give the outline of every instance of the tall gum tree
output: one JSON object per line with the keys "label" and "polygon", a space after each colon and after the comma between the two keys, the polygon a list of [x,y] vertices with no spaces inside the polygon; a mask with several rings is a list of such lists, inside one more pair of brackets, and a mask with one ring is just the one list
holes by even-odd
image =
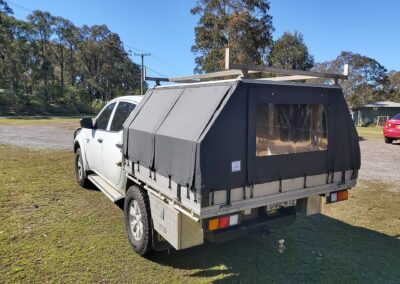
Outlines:
{"label": "tall gum tree", "polygon": [[302,33],[295,31],[297,32],[292,33],[286,32],[275,42],[272,47],[268,57],[268,65],[278,68],[301,70],[310,70],[314,64],[314,60],[313,56],[309,54],[308,48],[304,41]]}
{"label": "tall gum tree", "polygon": [[195,43],[192,47],[192,51],[196,56],[195,61],[196,65],[194,73],[212,72],[224,69],[224,48],[230,47],[232,59],[235,63],[246,63],[261,64],[265,63],[266,57],[268,50],[272,43],[272,33],[274,30],[272,23],[272,16],[269,15],[270,3],[266,0],[198,0],[195,7],[190,11],[194,15],[199,16],[199,21],[195,29]]}

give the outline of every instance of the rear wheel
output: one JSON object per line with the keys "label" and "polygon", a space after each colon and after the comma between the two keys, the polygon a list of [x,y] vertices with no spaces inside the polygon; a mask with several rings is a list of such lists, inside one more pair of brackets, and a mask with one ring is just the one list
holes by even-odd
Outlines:
{"label": "rear wheel", "polygon": [[89,186],[90,181],[87,178],[87,174],[84,168],[83,160],[80,148],[79,147],[76,151],[75,156],[75,168],[76,178],[79,185],[85,188],[88,188]]}
{"label": "rear wheel", "polygon": [[152,237],[150,208],[149,203],[148,197],[145,191],[141,188],[133,184],[128,190],[125,198],[124,209],[124,217],[125,229],[129,240],[133,248],[139,255],[144,256],[152,251]]}
{"label": "rear wheel", "polygon": [[393,139],[386,137],[385,138],[385,143],[390,144],[393,142]]}

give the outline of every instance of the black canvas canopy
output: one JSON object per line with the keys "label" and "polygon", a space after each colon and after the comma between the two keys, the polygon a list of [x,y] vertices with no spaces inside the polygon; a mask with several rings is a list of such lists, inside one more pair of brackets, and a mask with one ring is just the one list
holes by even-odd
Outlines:
{"label": "black canvas canopy", "polygon": [[328,173],[333,171],[356,170],[360,168],[360,153],[357,134],[341,89],[335,86],[316,86],[292,83],[278,83],[243,79],[226,81],[158,87],[149,90],[142,101],[124,124],[124,156],[135,163],[151,169],[183,186],[188,186],[199,191],[221,190],[284,179]]}

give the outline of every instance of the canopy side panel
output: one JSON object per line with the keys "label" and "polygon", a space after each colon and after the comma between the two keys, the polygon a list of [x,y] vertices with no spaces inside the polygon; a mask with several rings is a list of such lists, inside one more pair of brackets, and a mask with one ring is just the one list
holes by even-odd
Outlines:
{"label": "canopy side panel", "polygon": [[155,89],[135,117],[129,127],[129,132],[128,136],[129,142],[128,151],[129,159],[134,162],[138,162],[145,167],[153,167],[154,155],[154,137],[157,130],[160,126],[179,98],[183,90],[179,87],[174,89]]}
{"label": "canopy side panel", "polygon": [[344,98],[343,94],[341,90],[334,90],[337,92],[334,94],[336,101],[336,118],[335,120],[336,124],[335,133],[336,131],[335,139],[334,148],[332,152],[334,163],[333,168],[335,171],[352,170],[358,170],[361,165],[361,157],[359,144],[358,135],[347,104]]}
{"label": "canopy side panel", "polygon": [[192,186],[195,167],[196,144],[198,139],[220,105],[222,100],[229,90],[232,84],[215,85],[186,87],[178,100],[156,133],[155,142],[155,169],[161,174],[165,176],[170,176],[176,182],[182,185],[188,185]]}
{"label": "canopy side panel", "polygon": [[231,94],[224,107],[201,141],[198,156],[202,179],[196,178],[196,188],[200,188],[204,191],[218,190],[241,187],[246,184],[247,168],[247,88],[244,83],[239,83],[236,89],[232,90]]}

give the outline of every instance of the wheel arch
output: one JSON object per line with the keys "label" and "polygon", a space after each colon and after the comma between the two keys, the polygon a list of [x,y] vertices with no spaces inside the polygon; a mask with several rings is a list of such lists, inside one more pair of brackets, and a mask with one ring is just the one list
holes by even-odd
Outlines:
{"label": "wheel arch", "polygon": [[82,157],[83,163],[84,163],[84,167],[86,171],[90,171],[90,168],[87,160],[85,148],[82,142],[81,140],[80,142],[79,136],[75,139],[74,144],[73,149],[75,154],[79,148],[80,149]]}
{"label": "wheel arch", "polygon": [[74,144],[74,153],[76,153],[77,149],[80,148],[81,148],[79,141],[75,141]]}
{"label": "wheel arch", "polygon": [[130,178],[126,177],[125,196],[129,188],[133,185],[134,185],[140,188],[146,192],[146,194],[148,194],[147,191],[140,183],[136,182]]}

